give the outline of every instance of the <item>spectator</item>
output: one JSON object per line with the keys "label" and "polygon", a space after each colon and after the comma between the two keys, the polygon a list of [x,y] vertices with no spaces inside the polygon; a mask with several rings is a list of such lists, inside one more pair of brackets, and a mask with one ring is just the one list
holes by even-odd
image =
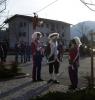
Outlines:
{"label": "spectator", "polygon": [[0,54],[1,64],[4,60],[3,61],[4,56],[4,51],[1,40],[0,43]]}
{"label": "spectator", "polygon": [[33,66],[33,70],[32,74],[33,82],[38,81],[42,81],[41,74],[41,64],[43,55],[41,53],[42,48],[40,43],[40,39],[42,35],[40,32],[34,32],[32,35],[32,46],[31,44],[32,48],[32,52]]}
{"label": "spectator", "polygon": [[18,59],[20,51],[20,43],[18,42],[16,42],[15,47],[15,60],[18,64]]}
{"label": "spectator", "polygon": [[71,86],[70,84],[69,89],[76,89],[78,85],[78,74],[79,60],[79,47],[81,43],[79,38],[77,37],[73,37],[75,38],[71,40],[69,46],[69,64],[70,64],[68,69],[69,73],[70,80],[71,82]]}

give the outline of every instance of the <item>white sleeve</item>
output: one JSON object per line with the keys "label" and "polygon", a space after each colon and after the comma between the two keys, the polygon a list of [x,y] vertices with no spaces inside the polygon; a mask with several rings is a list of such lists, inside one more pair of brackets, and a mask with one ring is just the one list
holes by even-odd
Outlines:
{"label": "white sleeve", "polygon": [[49,57],[50,58],[54,53],[54,48],[53,44],[50,44],[51,51]]}

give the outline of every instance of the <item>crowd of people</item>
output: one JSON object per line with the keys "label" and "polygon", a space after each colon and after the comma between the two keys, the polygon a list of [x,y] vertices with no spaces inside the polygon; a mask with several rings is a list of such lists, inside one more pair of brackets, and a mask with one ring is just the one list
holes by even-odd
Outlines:
{"label": "crowd of people", "polygon": [[19,62],[19,57],[20,59],[20,63],[27,63],[25,62],[30,61],[31,55],[31,45],[30,45],[26,42],[22,41],[20,42],[16,42],[15,47],[15,61],[18,62]]}
{"label": "crowd of people", "polygon": [[1,41],[0,42],[0,58],[1,62],[6,62],[7,55],[8,49],[8,42],[4,40],[3,40]]}
{"label": "crowd of people", "polygon": [[[38,32],[34,32],[32,35],[32,41],[30,46],[29,43],[23,41],[19,42],[16,42],[15,47],[15,61],[18,62],[19,62],[19,55],[20,57],[20,62],[23,63],[27,63],[25,62],[30,61],[31,55],[32,52],[32,78],[33,82],[42,81],[43,81],[42,77],[41,76],[41,70],[43,57],[46,57],[48,66],[49,66],[48,73],[49,71],[49,78],[48,83],[52,82],[55,83],[59,84],[61,82],[59,82],[57,77],[59,72],[60,64],[61,60],[62,62],[63,53],[64,55],[64,50],[63,45],[61,41],[59,41],[59,33],[53,33],[49,34],[48,39],[47,37],[48,42],[46,47],[44,47],[40,40],[41,40],[42,34],[43,33]],[[69,64],[68,69],[68,73],[70,78],[71,84],[69,87],[69,89],[76,89],[78,85],[78,75],[79,59],[79,48],[81,44],[81,42],[79,38],[78,37],[74,37],[70,42],[69,44],[68,57],[68,62]],[[1,62],[6,62],[7,53],[8,49],[8,45],[7,42],[3,41],[4,42],[0,42],[0,54]]]}
{"label": "crowd of people", "polygon": [[[46,56],[48,65],[49,65],[49,71],[50,79],[48,81],[49,84],[51,82],[59,84],[60,82],[58,80],[57,76],[59,72],[60,62],[62,58],[63,53],[62,50],[63,52],[62,44],[58,44],[61,42],[58,42],[59,37],[59,33],[53,33],[49,34],[48,39],[47,47],[46,47],[45,51],[43,51],[42,46],[40,42],[40,37],[41,39],[42,35],[40,32],[34,32],[32,35],[32,46],[31,44],[32,50],[32,55],[33,65],[33,69],[32,76],[33,82],[38,81],[42,81],[43,79],[41,77],[41,65],[43,56]],[[79,48],[81,44],[81,42],[79,38],[77,37],[75,37],[70,41],[69,46],[68,61],[69,65],[68,67],[68,71],[71,83],[71,86],[70,84],[69,89],[76,89],[78,85],[78,75],[79,59]]]}

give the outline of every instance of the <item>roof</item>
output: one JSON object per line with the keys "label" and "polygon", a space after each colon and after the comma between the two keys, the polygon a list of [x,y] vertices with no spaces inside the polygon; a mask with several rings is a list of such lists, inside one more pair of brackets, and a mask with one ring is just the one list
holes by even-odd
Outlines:
{"label": "roof", "polygon": [[[8,23],[12,20],[17,17],[21,17],[26,19],[32,21],[33,16],[29,16],[16,14],[16,15],[13,16],[8,19],[5,20],[4,23]],[[51,21],[63,23],[70,25],[72,24],[61,21],[48,19],[42,18],[38,18],[41,20]]]}
{"label": "roof", "polygon": [[28,20],[32,20],[33,17],[29,16],[21,15],[17,14],[5,20],[4,23],[8,23],[12,20],[18,17],[20,17],[24,18]]}

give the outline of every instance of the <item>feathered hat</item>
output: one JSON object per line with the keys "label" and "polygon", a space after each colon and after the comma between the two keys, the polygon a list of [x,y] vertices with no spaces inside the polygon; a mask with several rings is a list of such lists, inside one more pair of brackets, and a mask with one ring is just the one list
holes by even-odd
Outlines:
{"label": "feathered hat", "polygon": [[76,44],[80,46],[81,44],[82,46],[82,44],[79,37],[75,36],[73,39],[75,40]]}
{"label": "feathered hat", "polygon": [[49,40],[57,38],[59,38],[59,33],[52,33],[50,34],[49,34],[48,38]]}
{"label": "feathered hat", "polygon": [[32,38],[34,41],[37,37],[37,35],[40,35],[40,39],[42,37],[42,33],[40,32],[35,32],[32,34]]}

